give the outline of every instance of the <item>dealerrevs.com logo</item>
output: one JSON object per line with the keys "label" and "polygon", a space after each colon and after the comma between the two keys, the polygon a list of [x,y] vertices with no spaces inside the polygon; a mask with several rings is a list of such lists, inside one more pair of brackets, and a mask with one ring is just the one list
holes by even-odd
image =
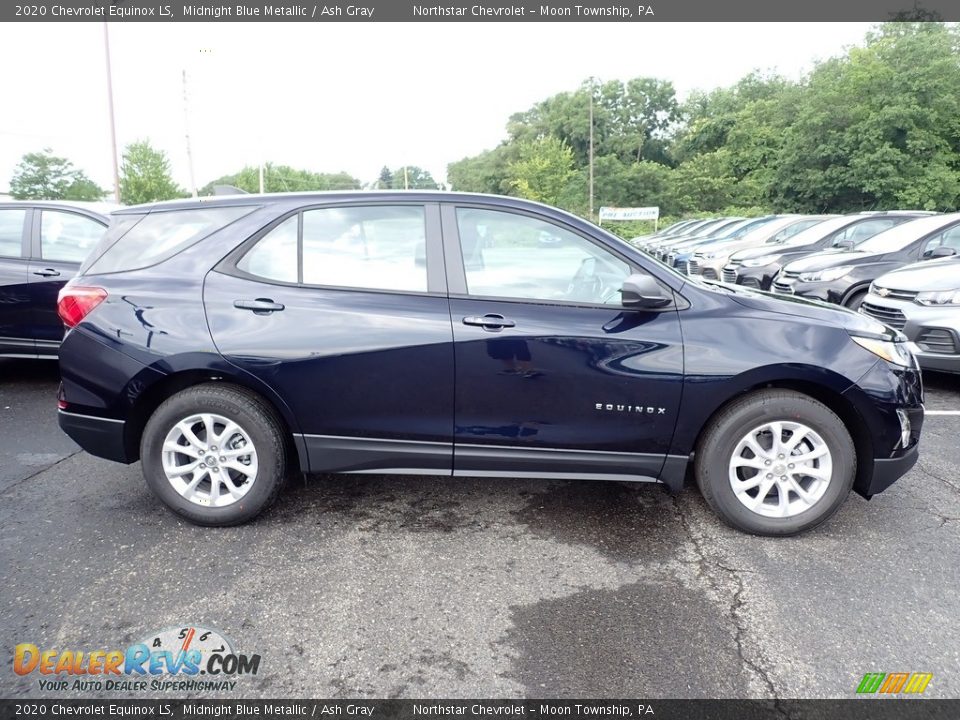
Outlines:
{"label": "dealerrevs.com logo", "polygon": [[218,631],[196,626],[187,626],[167,629],[149,635],[142,641],[131,645],[124,650],[42,649],[32,643],[22,643],[15,646],[13,669],[18,676],[36,676],[40,690],[61,691],[70,690],[120,692],[163,691],[229,691],[234,689],[240,676],[258,675],[262,656],[235,652],[231,641]]}

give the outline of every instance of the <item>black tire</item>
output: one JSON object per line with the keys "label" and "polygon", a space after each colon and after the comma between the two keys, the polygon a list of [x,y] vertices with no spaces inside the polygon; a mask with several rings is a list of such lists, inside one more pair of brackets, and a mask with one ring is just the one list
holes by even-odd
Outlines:
{"label": "black tire", "polygon": [[[157,497],[171,510],[192,523],[205,526],[229,526],[245,523],[260,514],[273,503],[283,484],[287,469],[287,447],[282,429],[283,425],[273,409],[256,395],[236,386],[217,383],[210,383],[192,387],[175,394],[161,404],[147,422],[141,441],[141,462],[146,483]],[[236,422],[248,433],[257,452],[258,466],[252,485],[243,497],[222,508],[199,505],[181,496],[168,480],[162,464],[162,447],[168,432],[181,420],[197,413],[214,413]]]}
{"label": "black tire", "polygon": [[859,310],[861,304],[868,294],[868,290],[861,290],[850,296],[844,304],[845,307],[855,311]]}
{"label": "black tire", "polygon": [[[754,392],[729,404],[715,416],[698,444],[695,461],[695,477],[703,496],[712,509],[728,524],[735,528],[752,534],[768,536],[788,536],[801,533],[822,523],[835,513],[850,492],[855,477],[857,458],[854,443],[841,419],[822,403],[806,395],[792,391],[771,389]],[[832,454],[833,472],[823,496],[809,508],[791,517],[768,517],[751,510],[739,500],[731,485],[729,470],[731,460],[740,440],[764,422],[787,421],[803,423],[820,435]]]}

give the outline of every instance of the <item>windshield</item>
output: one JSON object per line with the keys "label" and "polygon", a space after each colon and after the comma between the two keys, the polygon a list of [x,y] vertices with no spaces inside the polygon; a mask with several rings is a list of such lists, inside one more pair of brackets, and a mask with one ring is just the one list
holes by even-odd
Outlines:
{"label": "windshield", "polygon": [[703,235],[707,237],[720,237],[728,232],[733,230],[746,222],[742,219],[734,218],[728,218],[719,221],[716,225],[712,226],[709,230],[702,229],[695,234],[699,235]]}
{"label": "windshield", "polygon": [[777,225],[773,232],[764,243],[768,244],[783,244],[800,233],[828,219],[827,217],[811,217],[803,219],[790,218],[788,223],[784,225]]}
{"label": "windshield", "polygon": [[954,215],[926,217],[905,222],[895,227],[880,233],[860,244],[856,250],[869,253],[884,253],[900,250],[919,238],[929,233],[937,230],[956,221],[958,216]]}
{"label": "windshield", "polygon": [[786,237],[772,244],[804,245],[815,243],[830,234],[845,227],[850,224],[857,221],[858,218],[854,217],[845,216],[819,222],[815,225],[790,237]]}
{"label": "windshield", "polygon": [[754,218],[740,221],[723,229],[715,238],[718,240],[728,240],[742,237],[749,233],[759,229],[763,225],[774,218],[764,218],[760,219]]}

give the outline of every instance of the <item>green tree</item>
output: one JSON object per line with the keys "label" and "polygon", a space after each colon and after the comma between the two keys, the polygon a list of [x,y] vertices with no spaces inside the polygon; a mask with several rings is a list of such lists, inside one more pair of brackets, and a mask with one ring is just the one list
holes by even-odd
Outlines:
{"label": "green tree", "polygon": [[[334,173],[318,173],[283,165],[276,165],[269,162],[264,164],[264,189],[266,193],[283,192],[304,192],[360,189],[361,185],[357,179],[344,172]],[[259,193],[259,167],[246,166],[238,172],[223,176],[207,184],[198,192],[202,195],[211,195],[215,185],[229,185],[251,193]]]}
{"label": "green tree", "polygon": [[[674,214],[673,196],[671,191],[674,170],[657,162],[648,161],[624,163],[616,154],[596,158],[594,170],[594,203],[595,209],[601,206],[630,207],[659,206],[663,215]],[[586,217],[589,211],[589,172],[586,167],[577,170],[564,189],[558,205],[570,211]]]}
{"label": "green tree", "polygon": [[518,144],[517,157],[508,167],[509,184],[514,193],[525,198],[554,205],[559,202],[562,194],[575,172],[573,151],[561,140],[549,136]]}
{"label": "green tree", "polygon": [[508,133],[513,141],[531,141],[541,137],[552,136],[564,141],[573,151],[577,166],[585,166],[589,158],[591,97],[593,108],[594,156],[615,155],[625,162],[647,159],[666,161],[665,147],[669,131],[680,116],[673,83],[652,78],[635,78],[625,84],[620,81],[599,82],[586,80],[577,91],[557,94],[537,104],[525,112],[513,114],[508,123]]}
{"label": "green tree", "polygon": [[515,146],[504,143],[491,150],[485,151],[476,156],[464,158],[448,165],[447,180],[455,191],[499,194],[509,192],[509,182],[507,178],[507,166],[515,155]]}
{"label": "green tree", "polygon": [[105,192],[81,171],[76,169],[68,159],[53,155],[51,148],[46,148],[42,151],[25,154],[16,168],[10,182],[10,193],[15,199],[100,200]]}
{"label": "green tree", "polygon": [[121,202],[130,205],[177,198],[185,195],[185,191],[174,182],[170,174],[169,160],[163,151],[154,149],[147,140],[130,143],[124,150],[120,178],[120,192]]}
{"label": "green tree", "polygon": [[811,74],[793,123],[788,128],[773,183],[777,204],[788,209],[840,211],[867,208],[913,207],[935,210],[956,209],[960,203],[960,30],[938,23],[886,23],[867,36],[866,46],[852,49],[847,56],[822,63]]}
{"label": "green tree", "polygon": [[387,166],[384,166],[381,170],[376,184],[376,188],[381,190],[392,189],[394,186],[394,179],[393,174]]}
{"label": "green tree", "polygon": [[376,185],[377,189],[425,189],[434,190],[439,189],[439,185],[430,172],[414,165],[407,165],[392,171],[384,165],[381,171]]}
{"label": "green tree", "polygon": [[683,214],[694,212],[715,211],[737,203],[737,181],[730,171],[731,160],[729,150],[722,148],[713,152],[697,155],[675,169],[672,178],[673,207]]}

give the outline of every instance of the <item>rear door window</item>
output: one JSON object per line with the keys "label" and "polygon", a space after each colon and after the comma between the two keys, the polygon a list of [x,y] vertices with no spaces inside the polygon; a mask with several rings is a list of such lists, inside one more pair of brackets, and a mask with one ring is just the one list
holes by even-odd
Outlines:
{"label": "rear door window", "polygon": [[26,209],[0,209],[0,257],[17,258],[22,258],[22,247],[23,231],[26,214]]}
{"label": "rear door window", "polygon": [[41,256],[45,260],[81,263],[102,238],[106,231],[106,226],[89,217],[75,213],[46,209],[41,212],[41,228],[40,232]]}
{"label": "rear door window", "polygon": [[238,270],[263,279],[280,282],[343,288],[410,292],[426,292],[428,288],[426,257],[425,207],[421,206],[385,206],[357,206],[310,209],[288,218],[265,234],[236,264]]}
{"label": "rear door window", "polygon": [[298,283],[298,230],[299,216],[295,215],[286,219],[261,238],[237,263],[237,268],[246,273],[268,280],[287,283]]}

